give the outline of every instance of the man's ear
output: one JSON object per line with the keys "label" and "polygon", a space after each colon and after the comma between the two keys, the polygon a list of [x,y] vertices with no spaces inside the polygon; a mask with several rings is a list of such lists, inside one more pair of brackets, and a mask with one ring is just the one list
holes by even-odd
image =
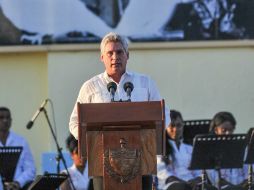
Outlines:
{"label": "man's ear", "polygon": [[127,52],[127,57],[129,60],[129,52]]}
{"label": "man's ear", "polygon": [[101,62],[103,62],[103,54],[101,54],[100,57]]}

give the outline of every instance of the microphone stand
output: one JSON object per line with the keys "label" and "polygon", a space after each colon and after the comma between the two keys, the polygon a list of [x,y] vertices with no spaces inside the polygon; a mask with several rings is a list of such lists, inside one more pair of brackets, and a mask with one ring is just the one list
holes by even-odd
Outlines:
{"label": "microphone stand", "polygon": [[206,190],[206,186],[205,186],[207,183],[207,179],[206,170],[204,169],[202,170],[201,179],[201,190]]}
{"label": "microphone stand", "polygon": [[248,171],[249,169],[248,174],[248,181],[247,179],[248,183],[248,190],[253,190],[253,183],[252,185],[253,179],[252,175],[253,173],[253,168],[252,164],[249,164],[249,168]]}
{"label": "microphone stand", "polygon": [[56,145],[58,154],[56,158],[57,162],[57,172],[59,175],[60,171],[60,160],[62,160],[63,164],[69,178],[71,185],[73,189],[74,190],[76,190],[69,172],[67,168],[67,165],[62,153],[62,148],[60,148],[60,147],[55,134],[54,132],[48,116],[46,109],[43,106],[42,110],[45,116],[50,129],[52,135]]}

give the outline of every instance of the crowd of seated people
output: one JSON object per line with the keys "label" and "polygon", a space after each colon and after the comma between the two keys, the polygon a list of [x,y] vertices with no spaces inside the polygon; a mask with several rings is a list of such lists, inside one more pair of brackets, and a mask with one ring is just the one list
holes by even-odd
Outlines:
{"label": "crowd of seated people", "polygon": [[[166,157],[158,156],[157,161],[157,175],[154,179],[155,188],[153,189],[160,190],[197,190],[202,189],[201,170],[191,170],[189,169],[193,148],[192,146],[184,143],[183,139],[184,121],[180,112],[175,110],[171,110],[170,114],[171,122],[166,131]],[[247,190],[249,186],[247,181],[248,177],[248,165],[244,164],[242,168],[222,169],[220,171],[221,176],[220,179],[220,187],[218,187],[219,181],[218,173],[215,169],[213,170],[205,170],[205,174],[206,178],[204,188],[210,190],[222,189],[225,190]],[[236,121],[232,113],[228,112],[217,112],[211,121],[208,135],[228,135],[233,134],[236,127]]]}

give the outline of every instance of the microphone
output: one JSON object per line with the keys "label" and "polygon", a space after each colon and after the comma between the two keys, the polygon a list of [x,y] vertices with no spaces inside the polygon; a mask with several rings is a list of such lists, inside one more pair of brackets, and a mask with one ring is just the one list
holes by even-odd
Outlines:
{"label": "microphone", "polygon": [[126,82],[124,85],[124,89],[127,94],[128,100],[129,101],[131,101],[131,92],[133,91],[134,87],[134,85],[130,82]]}
{"label": "microphone", "polygon": [[111,102],[114,102],[114,98],[116,89],[117,89],[117,86],[115,82],[111,82],[107,84],[107,88],[110,93],[111,98]]}
{"label": "microphone", "polygon": [[39,108],[35,113],[32,118],[27,124],[26,127],[27,129],[31,129],[35,120],[38,116],[42,110],[43,110],[46,105],[48,101],[48,99],[44,100]]}

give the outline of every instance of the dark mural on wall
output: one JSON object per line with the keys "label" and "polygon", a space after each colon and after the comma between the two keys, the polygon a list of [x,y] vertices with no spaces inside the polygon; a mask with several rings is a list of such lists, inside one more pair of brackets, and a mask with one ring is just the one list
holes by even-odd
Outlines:
{"label": "dark mural on wall", "polygon": [[229,40],[254,39],[254,0],[0,0],[0,45],[44,44],[50,44],[98,42],[107,33],[111,31],[117,32],[127,37],[132,41],[186,41],[209,40]]}

